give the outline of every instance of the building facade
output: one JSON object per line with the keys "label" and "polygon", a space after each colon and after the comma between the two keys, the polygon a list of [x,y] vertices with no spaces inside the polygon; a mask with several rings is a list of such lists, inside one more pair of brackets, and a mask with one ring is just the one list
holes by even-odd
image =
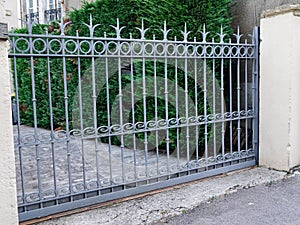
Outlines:
{"label": "building facade", "polygon": [[[30,21],[34,21],[38,23],[46,24],[52,21],[58,20],[65,16],[67,12],[73,8],[80,8],[83,3],[81,0],[16,0],[12,1],[6,1],[5,5],[6,11],[6,15],[8,18],[9,27],[18,27],[18,28],[26,26],[26,22],[30,20]],[[86,2],[90,2],[93,0],[89,0]]]}

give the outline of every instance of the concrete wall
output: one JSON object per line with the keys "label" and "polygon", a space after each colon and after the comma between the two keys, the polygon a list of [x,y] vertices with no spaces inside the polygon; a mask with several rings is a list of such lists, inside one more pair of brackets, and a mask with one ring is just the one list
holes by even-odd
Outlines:
{"label": "concrete wall", "polygon": [[260,116],[259,120],[260,146],[259,163],[264,166],[287,171],[295,166],[300,165],[300,62],[300,5],[297,6],[281,8],[265,13],[261,21],[261,34],[260,63]]}
{"label": "concrete wall", "polygon": [[[8,45],[8,41],[0,39],[0,66],[1,70],[0,81],[0,125],[1,129],[0,142],[0,225],[14,225],[18,224],[17,210],[16,187],[16,182],[15,163],[14,154],[13,139],[12,120],[10,98],[10,80],[9,67],[7,53]],[[0,23],[7,23],[7,20],[5,10],[5,0],[0,0]]]}
{"label": "concrete wall", "polygon": [[274,9],[280,6],[300,3],[300,0],[233,0],[233,2],[232,13],[234,17],[232,25],[235,27],[240,26],[240,29],[242,33],[252,33],[252,30],[254,26],[259,26],[260,22],[260,17],[263,11]]}

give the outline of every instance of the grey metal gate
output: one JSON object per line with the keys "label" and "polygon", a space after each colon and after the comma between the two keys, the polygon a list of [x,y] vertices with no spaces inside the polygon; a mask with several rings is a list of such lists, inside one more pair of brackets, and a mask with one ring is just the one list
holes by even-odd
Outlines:
{"label": "grey metal gate", "polygon": [[59,24],[60,31],[59,35],[33,34],[33,24],[28,24],[29,34],[20,34],[13,31],[10,35],[10,57],[12,61],[18,118],[18,122],[14,128],[19,214],[20,221],[26,220],[124,197],[194,180],[205,177],[255,165],[257,157],[257,101],[258,33],[256,27],[249,40],[237,32],[232,39],[226,39],[220,28],[219,41],[207,40],[207,33],[204,26],[202,33],[202,40],[189,40],[190,35],[186,28],[182,32],[183,40],[168,39],[168,30],[166,25],[161,29],[163,38],[148,40],[144,39],[147,29],[139,28],[141,38],[121,37],[122,28],[117,20],[114,38],[105,34],[101,37],[94,37],[95,26],[91,22],[88,26],[90,33],[88,37],[64,35],[67,24]]}

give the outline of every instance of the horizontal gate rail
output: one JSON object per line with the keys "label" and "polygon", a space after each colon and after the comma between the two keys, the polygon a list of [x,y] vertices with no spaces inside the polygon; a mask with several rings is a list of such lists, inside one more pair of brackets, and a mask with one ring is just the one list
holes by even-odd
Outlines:
{"label": "horizontal gate rail", "polygon": [[59,24],[60,34],[34,34],[33,29],[34,25],[28,22],[28,34],[21,34],[14,30],[9,34],[10,48],[9,55],[12,63],[18,120],[14,128],[14,137],[17,177],[17,187],[20,222],[90,205],[150,191],[222,173],[255,165],[257,158],[257,109],[258,33],[256,28],[249,39],[238,32],[232,35],[232,39],[223,34],[223,28],[216,36],[216,41],[208,40],[208,33],[204,26],[199,39],[193,38],[185,26],[182,32],[182,40],[178,37],[168,37],[167,23],[161,31],[162,40],[154,38],[150,40],[145,38],[148,29],[138,28],[141,38],[133,38],[131,34],[123,38],[121,34],[122,28],[118,19],[116,26],[111,26],[115,31],[115,37],[110,37],[105,33],[99,37],[95,35],[95,28],[99,25],[92,25],[92,17],[90,24],[85,24],[89,29],[87,36],[80,36],[78,31],[75,36],[68,35],[67,24]]}

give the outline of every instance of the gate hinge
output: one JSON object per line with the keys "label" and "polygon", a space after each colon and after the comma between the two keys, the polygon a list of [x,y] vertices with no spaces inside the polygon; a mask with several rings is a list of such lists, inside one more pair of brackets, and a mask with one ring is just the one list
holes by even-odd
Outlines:
{"label": "gate hinge", "polygon": [[3,40],[8,40],[8,24],[6,23],[0,23],[0,39]]}

